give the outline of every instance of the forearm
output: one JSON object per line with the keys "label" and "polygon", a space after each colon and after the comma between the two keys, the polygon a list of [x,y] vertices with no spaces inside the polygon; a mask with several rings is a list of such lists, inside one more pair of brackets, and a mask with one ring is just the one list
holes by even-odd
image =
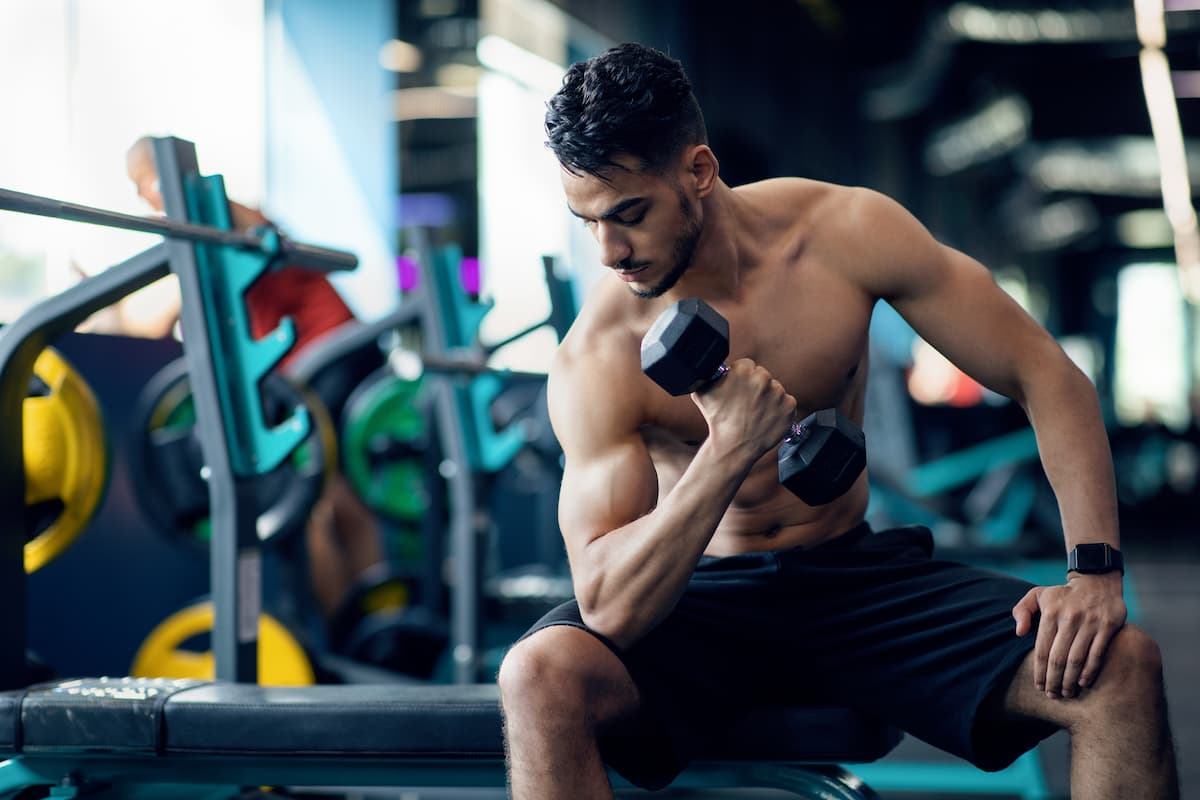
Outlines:
{"label": "forearm", "polygon": [[577,596],[583,617],[590,627],[622,646],[632,643],[664,618],[674,607],[733,498],[754,461],[718,453],[709,441],[704,443],[671,491],[662,497],[651,512],[630,523],[593,539],[572,566]]}
{"label": "forearm", "polygon": [[259,211],[233,201],[229,201],[231,220],[234,230],[247,231],[269,223],[267,217]]}
{"label": "forearm", "polygon": [[1055,370],[1052,378],[1043,377],[1027,397],[1026,408],[1034,428],[1043,466],[1058,501],[1068,551],[1079,543],[1106,542],[1116,547],[1120,545],[1114,473],[1110,448],[1096,393],[1089,380],[1074,367]]}

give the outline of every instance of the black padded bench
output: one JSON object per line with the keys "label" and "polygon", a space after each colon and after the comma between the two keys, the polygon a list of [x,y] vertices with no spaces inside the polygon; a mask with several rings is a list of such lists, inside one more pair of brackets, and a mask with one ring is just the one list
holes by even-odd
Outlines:
{"label": "black padded bench", "polygon": [[[0,693],[0,796],[29,786],[56,785],[55,798],[70,797],[87,786],[106,786],[114,797],[133,796],[147,784],[192,784],[210,794],[213,788],[265,785],[292,786],[502,787],[505,779],[498,693],[496,685],[349,685],[291,688],[215,682],[115,678],[66,681]],[[791,790],[800,797],[861,799],[877,796],[837,763],[873,761],[890,751],[900,740],[899,731],[842,708],[780,708],[751,713],[730,730],[728,738],[671,784],[676,787],[769,787]]]}

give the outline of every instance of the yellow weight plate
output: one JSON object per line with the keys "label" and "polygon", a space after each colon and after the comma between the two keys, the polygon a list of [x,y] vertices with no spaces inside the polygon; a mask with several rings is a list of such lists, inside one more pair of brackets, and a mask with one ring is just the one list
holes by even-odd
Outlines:
{"label": "yellow weight plate", "polygon": [[[211,633],[215,617],[212,602],[203,602],[185,608],[171,615],[151,631],[135,654],[130,674],[137,677],[214,679],[215,663],[212,651],[200,652],[183,649],[182,645],[193,637]],[[264,613],[259,620],[258,657],[259,684],[289,687],[315,684],[315,673],[303,648],[292,635],[279,621]]]}
{"label": "yellow weight plate", "polygon": [[361,606],[365,614],[375,613],[382,611],[401,611],[409,604],[408,586],[401,579],[390,579],[367,590],[363,596]]}
{"label": "yellow weight plate", "polygon": [[61,513],[49,527],[24,545],[25,571],[36,571],[62,553],[87,525],[100,502],[107,480],[106,446],[103,423],[95,396],[80,375],[54,350],[47,348],[39,355],[33,371],[49,388],[49,395],[29,397],[23,402],[23,444],[26,476],[26,504],[32,504],[57,499],[64,505]]}

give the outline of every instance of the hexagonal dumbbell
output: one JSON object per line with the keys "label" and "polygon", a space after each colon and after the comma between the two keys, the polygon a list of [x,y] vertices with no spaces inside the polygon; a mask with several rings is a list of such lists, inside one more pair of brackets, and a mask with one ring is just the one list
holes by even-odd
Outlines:
{"label": "hexagonal dumbbell", "polygon": [[[728,322],[700,298],[687,298],[672,305],[657,318],[641,342],[641,360],[644,373],[674,397],[699,390],[722,377],[729,370],[724,362],[729,352]],[[780,483],[811,506],[830,502],[848,491],[865,467],[865,436],[859,428],[835,408],[814,412],[800,422],[792,424],[778,454]]]}

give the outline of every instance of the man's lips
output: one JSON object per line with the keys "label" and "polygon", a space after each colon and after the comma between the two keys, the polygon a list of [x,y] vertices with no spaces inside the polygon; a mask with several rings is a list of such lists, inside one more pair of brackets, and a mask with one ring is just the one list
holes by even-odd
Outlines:
{"label": "man's lips", "polygon": [[629,270],[617,269],[616,271],[621,280],[628,282],[631,282],[636,279],[636,276],[648,268],[649,264],[644,264]]}

